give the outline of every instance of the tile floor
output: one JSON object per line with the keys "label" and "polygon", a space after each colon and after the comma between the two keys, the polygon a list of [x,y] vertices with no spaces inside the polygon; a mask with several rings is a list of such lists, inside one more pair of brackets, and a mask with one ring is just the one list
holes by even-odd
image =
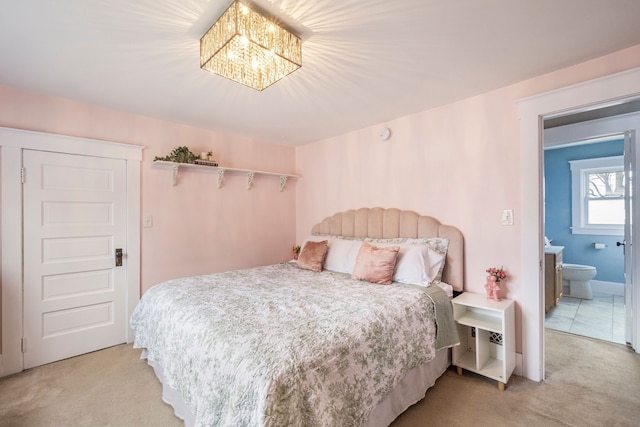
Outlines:
{"label": "tile floor", "polygon": [[545,317],[545,327],[574,334],[620,343],[625,343],[625,318],[624,297],[607,293],[593,291],[593,300],[589,300],[567,297],[562,297],[558,305],[549,309]]}

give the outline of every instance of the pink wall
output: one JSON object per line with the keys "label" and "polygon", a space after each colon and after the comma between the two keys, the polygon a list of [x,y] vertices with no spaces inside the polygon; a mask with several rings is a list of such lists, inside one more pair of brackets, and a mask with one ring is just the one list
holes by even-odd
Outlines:
{"label": "pink wall", "polygon": [[[147,289],[160,281],[175,277],[274,263],[288,259],[292,243],[302,241],[314,223],[338,211],[366,206],[399,207],[434,216],[443,222],[457,226],[465,234],[467,290],[482,292],[486,267],[503,265],[510,275],[507,285],[507,297],[519,300],[521,231],[519,219],[522,194],[519,123],[516,101],[521,98],[640,66],[640,45],[595,60],[462,101],[293,149],[87,105],[64,99],[44,96],[0,86],[0,126],[85,137],[145,146],[142,167],[142,215],[153,215],[154,227],[142,229],[142,290]],[[163,156],[179,145],[187,145],[195,152],[214,149],[225,166],[302,174],[304,178],[290,181],[280,194],[276,177],[256,177],[253,190],[247,191],[245,175],[227,173],[223,189],[216,189],[216,174],[205,171],[181,173],[177,187],[170,184],[171,171],[152,165],[153,156]],[[502,209],[514,209],[515,225],[507,228],[499,223]],[[381,141],[377,134],[383,126],[391,128],[393,136],[387,141]]]}
{"label": "pink wall", "polygon": [[145,146],[141,168],[142,194],[141,207],[142,215],[153,215],[153,228],[142,228],[141,285],[143,291],[157,283],[171,278],[281,262],[290,258],[295,236],[295,179],[290,179],[282,193],[277,176],[256,175],[252,189],[248,191],[246,175],[227,171],[222,189],[217,189],[217,175],[214,170],[180,172],[177,186],[171,186],[172,170],[152,165],[153,157],[168,155],[174,147],[186,145],[195,153],[214,150],[220,163],[228,167],[295,174],[295,151],[292,147],[279,146],[83,104],[69,100],[39,95],[0,85],[0,126],[83,137]]}
{"label": "pink wall", "polygon": [[[508,273],[506,297],[518,300],[521,265],[521,225],[519,221],[522,194],[520,128],[517,101],[523,98],[640,66],[640,45],[572,67],[448,105],[386,122],[378,125],[300,147],[296,151],[296,165],[305,175],[297,187],[297,241],[302,241],[314,224],[338,211],[362,207],[394,207],[411,210],[438,218],[441,222],[457,226],[465,236],[465,290],[482,293],[486,268],[504,266]],[[514,209],[515,226],[501,226],[502,209]],[[392,135],[388,141],[381,141],[378,135],[382,127],[390,127]],[[517,331],[522,329],[521,313],[517,310]],[[522,336],[517,336],[517,351],[522,352]]]}

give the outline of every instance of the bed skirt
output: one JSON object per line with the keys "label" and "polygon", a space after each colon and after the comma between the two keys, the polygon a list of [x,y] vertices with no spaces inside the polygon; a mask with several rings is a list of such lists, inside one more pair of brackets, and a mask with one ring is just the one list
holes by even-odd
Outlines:
{"label": "bed skirt", "polygon": [[[433,386],[438,378],[443,374],[450,365],[451,357],[451,350],[446,348],[437,351],[434,359],[430,362],[412,369],[400,382],[389,396],[373,409],[366,427],[386,427],[409,407],[424,398],[427,389]],[[148,361],[162,385],[162,395],[163,401],[173,407],[175,415],[184,421],[185,427],[193,427],[195,422],[195,416],[189,404],[184,401],[178,392],[165,384],[162,367],[152,361]],[[143,349],[141,358],[146,358],[146,350]]]}

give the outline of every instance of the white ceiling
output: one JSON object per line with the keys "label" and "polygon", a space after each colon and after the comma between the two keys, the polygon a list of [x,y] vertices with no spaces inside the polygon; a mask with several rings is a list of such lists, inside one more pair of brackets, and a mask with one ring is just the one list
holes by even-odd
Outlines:
{"label": "white ceiling", "polygon": [[271,12],[300,32],[303,39],[303,67],[261,93],[199,69],[199,39],[232,0],[0,0],[0,84],[180,123],[285,145],[297,145],[330,137],[445,104],[575,64],[640,43],[640,0],[254,0],[255,4]]}

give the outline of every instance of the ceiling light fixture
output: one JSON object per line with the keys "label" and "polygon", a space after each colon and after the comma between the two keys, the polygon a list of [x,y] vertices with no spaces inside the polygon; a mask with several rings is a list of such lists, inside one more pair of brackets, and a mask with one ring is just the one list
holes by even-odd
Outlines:
{"label": "ceiling light fixture", "polygon": [[200,39],[200,64],[201,68],[260,91],[301,67],[301,39],[264,16],[253,10],[239,0],[235,0],[222,15]]}

